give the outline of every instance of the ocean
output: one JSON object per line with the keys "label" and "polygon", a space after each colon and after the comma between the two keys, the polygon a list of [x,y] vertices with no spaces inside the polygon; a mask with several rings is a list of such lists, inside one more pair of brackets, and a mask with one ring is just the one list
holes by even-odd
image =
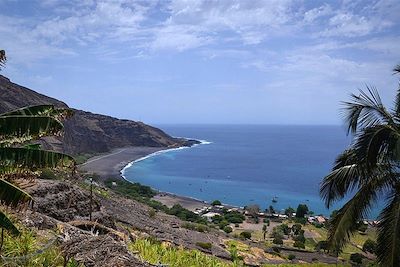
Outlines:
{"label": "ocean", "polygon": [[[341,206],[343,202],[338,203],[328,211],[319,195],[319,187],[322,179],[331,169],[336,156],[350,144],[350,138],[346,136],[346,130],[340,126],[288,126],[266,125],[159,125],[159,127],[172,136],[192,138],[205,141],[201,144],[191,148],[177,149],[155,155],[139,161],[124,169],[123,174],[127,180],[144,184],[163,191],[207,201],[219,200],[224,203],[239,206],[258,204],[263,210],[271,205],[277,210],[282,210],[290,206],[294,208],[301,203],[307,204],[310,210],[317,214],[329,215],[333,209]],[[277,203],[271,202],[275,196]]]}

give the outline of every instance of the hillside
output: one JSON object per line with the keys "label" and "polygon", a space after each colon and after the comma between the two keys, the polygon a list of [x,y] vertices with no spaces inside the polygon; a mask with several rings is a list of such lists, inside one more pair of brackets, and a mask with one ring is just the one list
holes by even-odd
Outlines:
{"label": "hillside", "polygon": [[[83,153],[92,153],[107,152],[114,148],[129,146],[168,147],[173,147],[187,145],[191,143],[186,140],[172,137],[165,133],[161,130],[143,123],[129,120],[122,120],[108,116],[88,112],[80,110],[75,110],[75,115],[65,123],[64,137],[60,139],[49,137],[44,138],[43,143],[44,147],[53,149],[75,155]],[[0,113],[30,105],[51,104],[61,108],[69,107],[64,102],[38,93],[30,89],[11,82],[8,78],[0,75]]]}

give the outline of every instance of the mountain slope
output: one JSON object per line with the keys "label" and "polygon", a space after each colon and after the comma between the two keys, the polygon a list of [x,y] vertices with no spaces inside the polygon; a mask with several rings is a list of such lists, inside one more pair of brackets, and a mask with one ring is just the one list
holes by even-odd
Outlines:
{"label": "mountain slope", "polygon": [[[44,138],[42,142],[45,148],[58,150],[71,154],[107,152],[114,148],[128,146],[172,147],[174,147],[193,144],[193,142],[178,138],[174,138],[165,133],[161,130],[143,123],[127,120],[122,120],[107,116],[79,110],[75,110],[75,114],[72,118],[65,122],[64,134],[63,138],[49,137]],[[51,104],[61,108],[69,107],[63,102],[58,100],[38,93],[30,89],[11,82],[8,78],[0,75],[0,113],[30,105]]]}

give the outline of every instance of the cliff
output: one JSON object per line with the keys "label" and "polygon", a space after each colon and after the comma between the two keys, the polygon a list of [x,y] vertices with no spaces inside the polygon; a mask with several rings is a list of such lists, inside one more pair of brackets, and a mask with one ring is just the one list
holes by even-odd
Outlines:
{"label": "cliff", "polygon": [[[90,153],[107,152],[114,148],[128,146],[170,147],[184,146],[193,144],[193,142],[178,138],[173,138],[161,130],[143,123],[129,120],[124,120],[80,110],[75,110],[74,116],[65,122],[64,134],[62,138],[51,137],[47,137],[42,140],[43,146],[48,149],[53,149],[74,155],[82,153]],[[0,75],[0,113],[27,106],[45,104],[52,104],[58,107],[63,108],[69,107],[65,103],[56,99],[38,93],[30,89],[11,82],[8,78]]]}

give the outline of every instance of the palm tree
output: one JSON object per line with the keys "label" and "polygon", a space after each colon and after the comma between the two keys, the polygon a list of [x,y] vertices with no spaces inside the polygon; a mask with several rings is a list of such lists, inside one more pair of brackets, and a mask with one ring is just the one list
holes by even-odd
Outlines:
{"label": "palm tree", "polygon": [[[331,251],[339,252],[357,229],[357,223],[368,215],[371,208],[380,197],[385,199],[386,205],[381,211],[379,217],[377,245],[376,253],[379,264],[386,267],[399,266],[400,260],[400,148],[400,89],[399,87],[393,109],[388,110],[384,106],[376,89],[368,86],[366,91],[361,90],[359,95],[352,94],[350,102],[344,102],[345,119],[348,127],[348,134],[353,133],[353,141],[349,148],[337,157],[332,171],[323,179],[320,189],[320,193],[328,208],[336,201],[344,198],[349,192],[355,192],[353,197],[340,209],[335,217],[331,219],[328,238],[328,245]],[[395,75],[400,73],[400,64],[394,70]]]}

